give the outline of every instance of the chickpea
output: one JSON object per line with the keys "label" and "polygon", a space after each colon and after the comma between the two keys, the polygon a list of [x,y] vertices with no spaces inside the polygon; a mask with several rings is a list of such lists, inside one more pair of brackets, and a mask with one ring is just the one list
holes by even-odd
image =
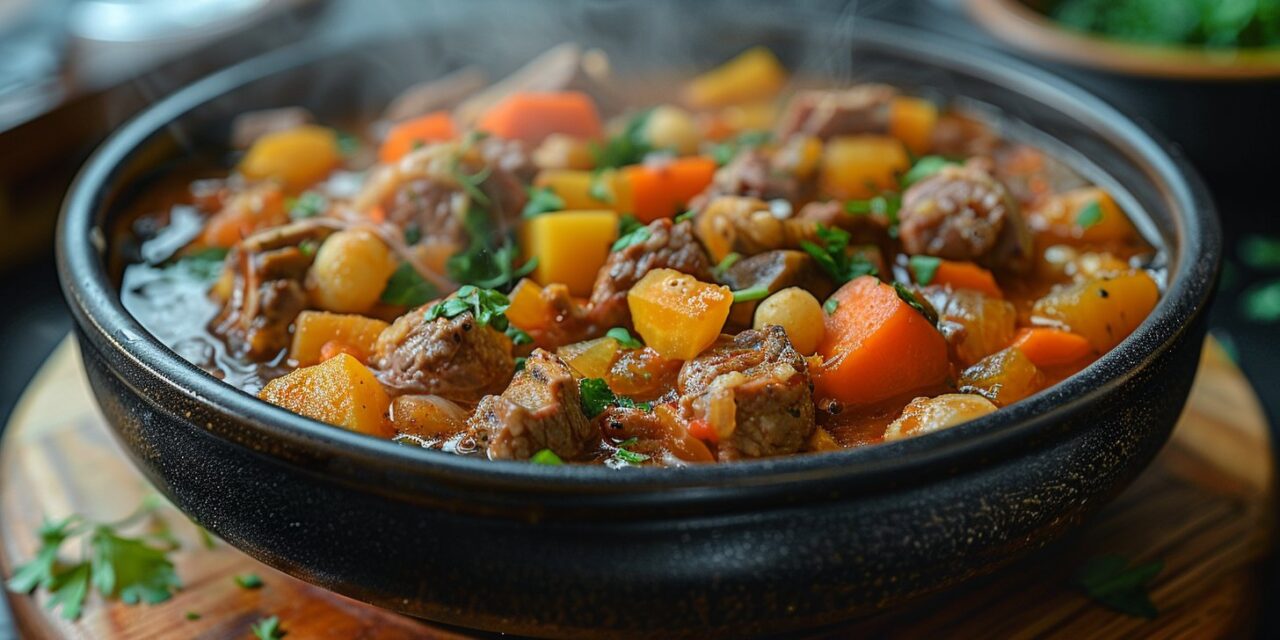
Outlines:
{"label": "chickpea", "polygon": [[945,394],[931,398],[921,397],[916,398],[905,407],[901,416],[888,426],[884,437],[886,441],[890,441],[913,437],[955,426],[996,411],[997,407],[988,399],[978,395],[977,394]]}
{"label": "chickpea", "polygon": [[307,287],[314,302],[323,309],[343,313],[362,313],[368,311],[379,299],[388,279],[397,265],[386,245],[371,232],[361,229],[336,232],[327,238],[317,252],[307,278]]}
{"label": "chickpea", "polygon": [[650,144],[656,149],[671,149],[680,154],[689,154],[696,151],[699,139],[698,129],[692,117],[685,111],[676,107],[663,105],[652,110],[645,125],[645,134]]}
{"label": "chickpea", "polygon": [[768,325],[777,325],[783,328],[795,349],[802,354],[813,354],[817,349],[825,332],[823,311],[817,299],[807,291],[798,287],[791,287],[776,292],[761,302],[755,312],[753,327],[759,329]]}
{"label": "chickpea", "polygon": [[594,159],[587,141],[562,134],[551,134],[533,151],[532,158],[534,164],[541,169],[590,170],[594,165]]}

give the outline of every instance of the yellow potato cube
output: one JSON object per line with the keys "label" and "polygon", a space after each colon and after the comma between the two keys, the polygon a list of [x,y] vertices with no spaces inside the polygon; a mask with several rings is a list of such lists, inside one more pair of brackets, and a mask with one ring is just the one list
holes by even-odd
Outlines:
{"label": "yellow potato cube", "polygon": [[[624,172],[606,171],[597,177],[590,171],[550,169],[539,172],[535,178],[534,186],[548,188],[564,201],[565,210],[597,210],[606,209],[618,212],[630,211],[630,191]],[[596,195],[592,194],[594,181],[599,181]],[[595,196],[598,195],[608,196],[602,199]]]}
{"label": "yellow potato cube", "polygon": [[758,100],[775,96],[787,81],[787,72],[772,52],[765,47],[753,47],[718,67],[696,77],[685,86],[684,99],[691,106],[702,109]]}
{"label": "yellow potato cube", "polygon": [[377,339],[382,330],[388,327],[388,323],[381,320],[353,314],[339,314],[320,311],[304,310],[296,317],[294,334],[289,356],[301,367],[317,364],[322,360],[321,352],[324,345],[330,341],[336,341],[359,351],[366,356],[373,353]]}
{"label": "yellow potato cube", "polygon": [[670,269],[655,269],[648,272],[628,293],[627,298],[634,325],[646,345],[667,359],[690,360],[714,343],[720,334],[733,304],[732,293],[728,287],[701,282],[689,275]]}
{"label": "yellow potato cube", "polygon": [[247,178],[254,180],[273,178],[281,181],[289,192],[298,192],[323,179],[341,163],[341,157],[336,134],[332,129],[313,125],[304,125],[292,129],[266,134],[257,139],[246,153],[239,166],[239,172]]}
{"label": "yellow potato cube", "polygon": [[1084,336],[1098,352],[1104,352],[1118,344],[1142,323],[1157,303],[1160,293],[1155,282],[1145,271],[1133,271],[1126,274],[1089,281],[1052,292],[1036,301],[1032,310],[1032,324],[1062,329]]}
{"label": "yellow potato cube", "polygon": [[352,356],[342,353],[320,364],[298,369],[268,383],[258,395],[261,399],[301,415],[356,432],[379,437],[391,437],[395,434],[388,418],[390,398],[370,370]]}
{"label": "yellow potato cube", "polygon": [[542,214],[527,220],[523,229],[523,250],[525,256],[538,261],[532,276],[539,284],[563,283],[574,296],[586,296],[590,293],[598,271],[605,262],[612,244],[617,238],[618,217],[615,212],[607,210],[569,211]]}
{"label": "yellow potato cube", "polygon": [[831,196],[844,199],[868,198],[876,195],[881,191],[895,188],[899,175],[909,169],[910,162],[906,149],[901,141],[893,137],[872,135],[832,137],[825,145],[821,177],[822,188]]}

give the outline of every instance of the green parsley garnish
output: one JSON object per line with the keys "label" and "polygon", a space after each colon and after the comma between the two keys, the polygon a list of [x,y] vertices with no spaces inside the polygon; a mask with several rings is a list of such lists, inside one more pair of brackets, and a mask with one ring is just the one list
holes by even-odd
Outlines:
{"label": "green parsley garnish", "polygon": [[[134,513],[119,521],[108,523],[92,522],[76,514],[56,521],[45,521],[38,531],[41,544],[34,559],[18,567],[5,586],[14,593],[28,593],[37,588],[45,588],[51,595],[48,608],[59,608],[63,619],[74,620],[79,616],[91,586],[105,597],[115,597],[130,605],[142,602],[153,604],[168,600],[180,584],[168,555],[177,546],[165,522],[154,517],[162,501],[148,497]],[[60,561],[59,552],[66,541],[84,535],[80,561],[66,565]],[[135,537],[124,537],[119,531],[148,519],[159,528],[155,532]]]}
{"label": "green parsley garnish", "polygon": [[406,262],[400,264],[390,277],[380,297],[382,303],[408,307],[417,307],[439,296],[439,291],[433,284],[422,278],[411,264]]}
{"label": "green parsley garnish", "polygon": [[618,237],[621,238],[633,232],[638,229],[647,226],[640,222],[634,215],[627,213],[619,216],[618,229]]}
{"label": "green parsley garnish", "polygon": [[348,157],[353,155],[358,152],[361,146],[361,140],[355,135],[345,131],[335,130],[336,139],[336,143],[340,154]]}
{"label": "green parsley garnish", "polygon": [[235,583],[243,589],[251,590],[261,588],[264,584],[262,580],[257,574],[251,573],[247,574],[238,574],[233,577]]}
{"label": "green parsley garnish", "polygon": [[842,229],[818,224],[815,232],[822,245],[805,240],[800,243],[802,249],[811,256],[822,270],[835,280],[837,284],[842,284],[862,275],[874,275],[876,270],[872,263],[863,256],[850,253],[849,248],[850,234]]}
{"label": "green parsley garnish", "polygon": [[528,187],[528,200],[522,211],[522,217],[529,218],[545,213],[565,210],[565,201],[549,187]]}
{"label": "green parsley garnish", "polygon": [[630,451],[627,447],[634,445],[639,439],[635,437],[631,437],[615,445],[616,449],[612,458],[628,464],[639,464],[648,460],[652,457],[642,453]]}
{"label": "green parsley garnish", "polygon": [[1244,291],[1241,300],[1243,315],[1250,321],[1262,323],[1270,323],[1280,321],[1280,280],[1275,280],[1254,286]]}
{"label": "green parsley garnish", "polygon": [[515,368],[515,372],[519,372],[524,370],[527,362],[527,357],[516,357],[514,360]]}
{"label": "green parsley garnish", "polygon": [[483,288],[504,289],[536,268],[537,261],[534,257],[518,267],[514,266],[519,253],[510,236],[504,237],[492,228],[486,210],[473,205],[463,220],[470,239],[467,249],[450,257],[446,262],[446,270],[450,279],[461,284],[472,284]]}
{"label": "green parsley garnish", "polygon": [[1083,229],[1089,228],[1099,223],[1103,216],[1102,208],[1098,201],[1093,201],[1081,209],[1076,216],[1076,224]]}
{"label": "green parsley garnish", "polygon": [[179,257],[170,263],[167,267],[182,271],[194,278],[204,281],[211,281],[221,275],[228,249],[216,247],[212,247]]}
{"label": "green parsley garnish", "polygon": [[1094,600],[1116,611],[1131,616],[1152,619],[1159,613],[1147,594],[1148,584],[1163,570],[1163,562],[1159,561],[1131,567],[1124,557],[1117,555],[1106,555],[1089,560],[1075,575],[1075,584]]}
{"label": "green parsley garnish", "polygon": [[926,286],[932,282],[941,263],[941,259],[937,257],[924,255],[914,255],[909,258],[908,264],[911,271],[917,284],[921,286]]}
{"label": "green parsley garnish", "polygon": [[674,218],[674,222],[678,224],[678,223],[686,221],[691,220],[697,215],[697,211],[691,209],[679,214]]}
{"label": "green parsley garnish", "polygon": [[742,258],[741,254],[734,252],[729,252],[712,270],[713,276],[718,279],[722,278],[727,271]]}
{"label": "green parsley garnish", "polygon": [[418,243],[422,237],[422,232],[420,226],[416,223],[411,223],[404,229],[404,239],[406,244],[413,245]]}
{"label": "green parsley garnish", "polygon": [[305,191],[297,197],[286,201],[286,207],[290,219],[297,220],[312,218],[320,215],[328,209],[328,199],[323,195],[314,191]]}
{"label": "green parsley garnish", "polygon": [[651,233],[647,226],[639,226],[630,232],[621,236],[615,241],[611,247],[611,251],[615,252],[623,250],[631,246],[645,242],[650,238]]}
{"label": "green parsley garnish", "polygon": [[491,202],[489,196],[482,191],[481,186],[491,173],[491,167],[487,166],[474,174],[467,174],[462,170],[460,157],[454,157],[450,165],[450,174],[468,196],[475,202],[483,206],[489,206]]}
{"label": "green parsley garnish", "polygon": [[737,303],[761,300],[768,296],[770,292],[768,287],[763,285],[758,285],[748,288],[732,292],[733,302]]}
{"label": "green parsley garnish", "polygon": [[613,393],[606,381],[600,378],[584,378],[578,381],[582,408],[588,418],[592,419],[598,416],[610,407],[631,408],[647,411],[651,411],[652,407],[649,403],[638,403],[626,396],[619,396]]}
{"label": "green parsley garnish", "polygon": [[830,298],[823,304],[823,308],[827,315],[833,315],[839,307],[839,301],[834,298]]}
{"label": "green parsley garnish", "polygon": [[630,118],[619,135],[608,138],[603,144],[594,144],[591,149],[597,170],[608,168],[614,168],[641,163],[647,154],[653,150],[646,137],[645,130],[653,109],[647,109],[636,114]]}
{"label": "green parsley garnish", "polygon": [[1238,248],[1239,257],[1250,267],[1259,270],[1275,270],[1280,269],[1280,238],[1251,234],[1243,237]]}
{"label": "green parsley garnish", "polygon": [[255,636],[259,640],[279,640],[285,636],[286,632],[279,628],[279,617],[274,615],[261,620],[252,625],[251,629]]}
{"label": "green parsley garnish", "polygon": [[305,256],[310,258],[315,256],[319,247],[319,243],[311,239],[307,239],[300,242],[298,246],[299,251]]}
{"label": "green parsley garnish", "polygon": [[195,621],[201,619],[201,614],[193,611],[186,611],[185,616],[186,620],[191,621]]}
{"label": "green parsley garnish", "polygon": [[724,166],[733,160],[742,149],[762,146],[771,140],[772,134],[766,131],[748,131],[740,134],[731,140],[717,144],[711,149],[711,156],[719,166]]}
{"label": "green parsley garnish", "polygon": [[885,216],[891,224],[897,225],[898,216],[901,206],[901,195],[895,192],[887,192],[868,199],[845,201],[845,212],[851,215],[859,215],[876,214]]}
{"label": "green parsley garnish", "polygon": [[937,173],[947,166],[958,164],[944,157],[936,155],[920,157],[902,177],[900,183],[903,189]]}
{"label": "green parsley garnish", "polygon": [[644,346],[642,342],[631,335],[629,331],[624,327],[614,327],[606,332],[606,336],[615,340],[624,348],[631,349],[638,349]]}
{"label": "green parsley garnish", "polygon": [[924,316],[930,323],[936,327],[939,321],[938,315],[934,309],[901,283],[894,281],[893,286],[899,298]]}
{"label": "green parsley garnish", "polygon": [[432,306],[426,313],[426,320],[430,321],[440,318],[453,318],[469,311],[480,326],[489,326],[498,331],[504,332],[516,344],[526,344],[532,340],[527,333],[511,325],[505,315],[505,311],[510,307],[510,301],[503,293],[490,289],[484,289],[469,285],[464,285],[451,297]]}
{"label": "green parsley garnish", "polygon": [[530,457],[530,462],[542,465],[563,465],[563,460],[555,453],[549,449],[542,449]]}

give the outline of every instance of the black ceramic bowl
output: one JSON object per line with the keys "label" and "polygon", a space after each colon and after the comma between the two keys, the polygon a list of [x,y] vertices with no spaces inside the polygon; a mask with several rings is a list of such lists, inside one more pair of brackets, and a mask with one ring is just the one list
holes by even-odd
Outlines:
{"label": "black ceramic bowl", "polygon": [[[1033,137],[1115,192],[1168,257],[1169,282],[1163,299],[1135,334],[1076,377],[1006,409],[954,429],[892,444],[825,454],[676,469],[611,470],[595,466],[552,467],[478,460],[396,445],[327,426],[266,404],[203,373],[157,341],[122,306],[108,259],[112,220],[143,176],[181,154],[179,142],[206,136],[217,144],[230,117],[243,110],[302,102],[326,118],[346,115],[381,103],[414,77],[371,62],[370,49],[327,44],[279,52],[225,71],[164,100],[117,132],[80,174],[65,205],[58,238],[60,272],[93,391],[122,443],[155,486],[196,521],[254,557],[317,585],[397,611],[457,625],[534,635],[693,636],[776,632],[832,623],[991,571],[1060,536],[1124,487],[1153,458],[1179,415],[1197,365],[1221,247],[1213,205],[1186,163],[1104,103],[1066,84],[1009,60],[942,43],[918,33],[863,22],[853,33],[826,25],[789,26],[780,20],[771,25],[724,23],[714,44],[701,45],[691,57],[704,64],[761,41],[795,64],[800,41],[843,42],[835,67],[853,70],[850,79],[885,79],[997,106],[1011,118],[1010,135]],[[460,31],[444,27],[378,54],[448,55]],[[561,37],[552,30],[532,29],[506,41],[508,67]],[[348,88],[307,100],[306,89],[322,82]]]}

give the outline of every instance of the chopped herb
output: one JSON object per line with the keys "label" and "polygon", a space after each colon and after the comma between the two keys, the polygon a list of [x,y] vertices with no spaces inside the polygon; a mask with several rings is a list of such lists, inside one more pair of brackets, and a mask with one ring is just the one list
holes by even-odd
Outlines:
{"label": "chopped herb", "polygon": [[623,250],[633,245],[639,244],[648,240],[651,234],[649,228],[645,226],[641,226],[628,233],[619,237],[611,247],[611,251],[615,252]]}
{"label": "chopped herb", "polygon": [[1095,200],[1084,207],[1079,211],[1076,217],[1076,224],[1083,229],[1089,228],[1099,223],[1103,216],[1101,205]]}
{"label": "chopped herb", "polygon": [[422,278],[411,264],[404,262],[399,265],[388,280],[380,297],[381,302],[388,304],[407,307],[417,307],[439,296],[439,291],[433,284]]}
{"label": "chopped herb", "polygon": [[532,343],[532,337],[526,332],[510,324],[504,333],[512,340],[513,344],[518,346]]}
{"label": "chopped herb", "polygon": [[711,156],[720,167],[732,161],[742,149],[758,147],[768,143],[772,137],[771,133],[764,131],[748,131],[742,133],[730,140],[715,145],[711,150]]}
{"label": "chopped herb", "polygon": [[1244,291],[1241,300],[1243,315],[1249,320],[1261,323],[1270,323],[1280,321],[1280,280],[1275,280],[1254,286]]}
{"label": "chopped herb", "polygon": [[312,218],[320,215],[328,209],[328,199],[323,195],[314,191],[306,191],[297,197],[286,202],[286,207],[290,219],[297,220]]}
{"label": "chopped herb", "polygon": [[340,130],[335,130],[336,139],[336,143],[340,154],[344,156],[351,156],[358,152],[361,146],[361,141],[356,135]]}
{"label": "chopped herb", "polygon": [[758,285],[749,288],[731,292],[732,293],[734,303],[762,300],[770,294],[769,287],[762,285]]}
{"label": "chopped herb", "polygon": [[251,628],[255,636],[259,640],[279,640],[285,636],[286,632],[279,628],[279,617],[274,615],[258,621]]}
{"label": "chopped herb", "polygon": [[454,157],[450,165],[450,174],[468,196],[475,202],[488,207],[491,203],[489,196],[482,191],[481,186],[491,173],[491,167],[487,166],[474,174],[467,174],[462,170],[460,157]]}
{"label": "chopped herb", "polygon": [[649,460],[651,456],[637,452],[630,451],[627,447],[635,444],[638,440],[635,436],[616,444],[616,450],[612,458],[628,464],[639,464]]}
{"label": "chopped herb", "polygon": [[515,369],[516,372],[523,371],[525,368],[527,361],[527,357],[517,357],[514,359]]}
{"label": "chopped herb", "polygon": [[618,237],[621,238],[633,232],[638,229],[647,226],[641,222],[633,215],[628,213],[620,216],[618,226]]}
{"label": "chopped herb", "polygon": [[[169,599],[180,584],[168,555],[174,548],[171,535],[164,528],[159,534],[125,537],[119,531],[152,515],[161,502],[148,499],[130,516],[114,523],[95,523],[76,515],[56,521],[45,521],[38,531],[41,544],[34,559],[18,567],[6,584],[6,588],[16,593],[29,593],[37,588],[44,588],[52,595],[47,607],[60,609],[61,616],[69,621],[78,618],[90,588],[95,588],[105,597],[116,597],[125,604],[156,603]],[[65,565],[59,562],[59,551],[66,541],[84,535],[80,562]],[[164,544],[155,545],[157,539]]]}
{"label": "chopped herb", "polygon": [[902,177],[900,182],[903,190],[918,182],[941,171],[944,167],[955,165],[956,163],[941,156],[933,155],[920,157],[907,172]]}
{"label": "chopped herb", "polygon": [[320,245],[315,241],[310,239],[306,239],[299,243],[298,248],[303,255],[307,257],[314,257]]}
{"label": "chopped herb", "polygon": [[214,280],[221,274],[228,250],[224,248],[211,247],[193,253],[182,256],[170,263],[169,267],[180,270],[197,279],[207,281]]}
{"label": "chopped herb", "polygon": [[691,209],[686,211],[675,216],[674,221],[676,223],[692,220],[697,214],[696,210]]}
{"label": "chopped herb", "polygon": [[533,271],[537,263],[536,258],[527,261],[519,267],[514,266],[519,253],[510,236],[504,237],[492,229],[488,215],[484,209],[472,206],[464,218],[464,224],[470,239],[466,249],[450,257],[446,262],[447,274],[452,280],[461,284],[471,284],[484,288],[505,289],[522,277]]}
{"label": "chopped herb", "polygon": [[619,396],[613,393],[606,381],[600,378],[585,378],[578,381],[582,408],[587,417],[592,419],[598,416],[610,407],[630,408],[639,409],[643,411],[652,411],[652,406],[648,403],[638,403],[626,396]]}
{"label": "chopped herb", "polygon": [[542,449],[529,458],[531,463],[542,465],[563,465],[563,460],[555,453],[549,449]]}
{"label": "chopped herb", "polygon": [[613,189],[612,182],[612,170],[596,168],[591,175],[588,191],[588,195],[595,200],[604,203],[611,204],[615,203],[616,199]]}
{"label": "chopped herb", "polygon": [[440,318],[452,318],[470,311],[473,317],[480,326],[488,326],[507,335],[516,345],[527,344],[532,341],[530,336],[522,330],[511,325],[505,315],[505,311],[510,307],[510,300],[500,292],[490,289],[483,289],[470,285],[464,285],[453,296],[432,306],[426,313],[426,320],[430,321]]}
{"label": "chopped herb", "polygon": [[877,271],[870,261],[861,255],[850,253],[849,248],[850,234],[842,229],[818,224],[815,232],[822,245],[805,240],[800,243],[802,249],[812,256],[819,267],[838,283],[842,284],[862,275],[874,275]]}
{"label": "chopped herb", "polygon": [[850,200],[845,203],[845,212],[854,215],[861,215],[874,214],[884,216],[891,226],[891,231],[895,229],[899,220],[898,216],[901,206],[901,195],[894,192],[888,192],[863,200]]}
{"label": "chopped herb", "polygon": [[911,271],[917,284],[921,286],[926,286],[932,282],[941,263],[941,259],[937,257],[924,255],[914,255],[909,258],[908,264]]}
{"label": "chopped herb", "polygon": [[534,217],[549,212],[562,211],[566,207],[564,200],[549,187],[529,187],[527,190],[528,200],[522,211],[522,216],[527,218]]}
{"label": "chopped herb", "polygon": [[833,315],[839,307],[839,301],[834,298],[830,298],[823,304],[823,308],[827,315]]}
{"label": "chopped herb", "polygon": [[185,616],[186,620],[191,621],[195,621],[201,619],[201,614],[193,611],[186,611]]}
{"label": "chopped herb", "polygon": [[1158,561],[1131,567],[1124,557],[1117,555],[1106,555],[1089,560],[1075,575],[1075,584],[1094,600],[1116,611],[1131,616],[1152,619],[1159,613],[1147,594],[1147,585],[1163,570],[1163,562]]}
{"label": "chopped herb", "polygon": [[251,590],[261,588],[264,584],[262,580],[257,574],[251,573],[247,574],[239,574],[234,576],[234,582],[243,589]]}
{"label": "chopped herb", "polygon": [[727,271],[742,258],[741,254],[734,252],[730,252],[713,268],[712,272],[714,277],[718,279],[722,278]]}
{"label": "chopped herb", "polygon": [[609,138],[602,144],[594,144],[591,149],[597,169],[614,168],[640,163],[653,149],[647,140],[645,130],[652,112],[652,108],[640,112],[631,117],[620,134]]}
{"label": "chopped herb", "polygon": [[606,332],[606,336],[615,339],[623,348],[632,349],[636,349],[644,347],[643,343],[631,335],[629,331],[624,327],[615,327]]}
{"label": "chopped herb", "polygon": [[937,313],[928,303],[924,301],[902,284],[894,281],[893,286],[899,298],[921,314],[932,324],[936,326],[939,320]]}
{"label": "chopped herb", "polygon": [[404,239],[406,244],[413,245],[417,244],[422,239],[422,231],[420,226],[416,223],[412,223],[407,225],[404,231]]}
{"label": "chopped herb", "polygon": [[1239,257],[1250,267],[1259,270],[1275,270],[1280,269],[1280,238],[1275,237],[1251,234],[1243,237],[1238,248]]}

